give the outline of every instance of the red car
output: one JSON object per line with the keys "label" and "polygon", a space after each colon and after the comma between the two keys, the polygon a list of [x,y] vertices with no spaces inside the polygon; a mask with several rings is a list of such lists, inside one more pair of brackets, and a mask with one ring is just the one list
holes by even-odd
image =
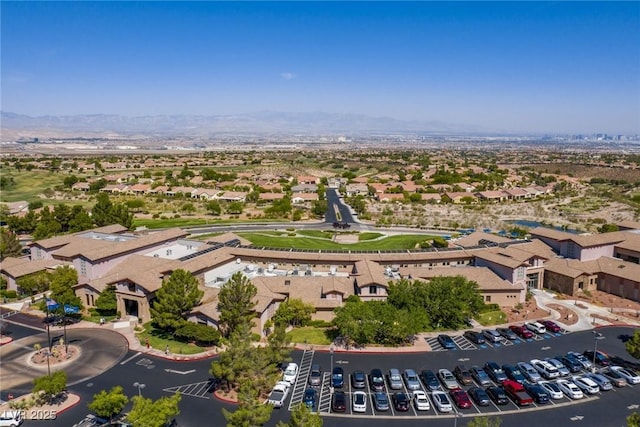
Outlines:
{"label": "red car", "polygon": [[523,326],[514,325],[510,325],[512,326],[509,326],[509,329],[515,333],[515,334],[524,339],[528,339],[533,338],[533,333]]}
{"label": "red car", "polygon": [[457,388],[449,391],[450,395],[452,399],[459,408],[464,409],[469,408],[473,405],[467,392],[459,388]]}
{"label": "red car", "polygon": [[552,332],[554,333],[558,333],[562,331],[562,328],[554,322],[550,320],[544,320],[539,323],[541,323],[545,326],[547,330]]}

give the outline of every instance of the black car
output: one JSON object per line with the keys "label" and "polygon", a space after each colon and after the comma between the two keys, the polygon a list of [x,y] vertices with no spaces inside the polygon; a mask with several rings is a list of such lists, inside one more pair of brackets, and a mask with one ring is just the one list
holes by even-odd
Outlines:
{"label": "black car", "polygon": [[332,403],[332,410],[335,412],[345,412],[347,404],[346,399],[346,395],[343,391],[338,391],[333,394]]}
{"label": "black car", "polygon": [[503,365],[502,369],[508,378],[514,381],[521,383],[521,384],[525,382],[526,378],[524,376],[516,366],[506,364],[508,365]]}
{"label": "black car", "polygon": [[488,395],[485,390],[479,387],[471,387],[467,392],[474,401],[480,406],[488,406],[490,403],[490,399]]}
{"label": "black car", "polygon": [[505,338],[509,340],[516,340],[519,338],[518,337],[514,332],[507,328],[497,328],[496,331]]}
{"label": "black car", "polygon": [[494,403],[498,405],[507,405],[509,402],[506,392],[502,386],[493,386],[485,388],[485,390]]}
{"label": "black car", "polygon": [[429,392],[430,391],[441,390],[441,386],[434,372],[430,370],[422,370],[420,377],[423,383]]}
{"label": "black car", "polygon": [[[611,365],[611,362],[608,356],[604,353],[600,351],[596,351],[595,354],[595,363],[601,366],[602,366],[606,367]],[[594,351],[592,350],[586,350],[583,354],[588,360],[593,362],[594,360]]]}
{"label": "black car", "polygon": [[305,390],[303,397],[303,403],[312,411],[316,411],[316,394],[317,394],[316,390],[312,388],[309,388]]}
{"label": "black car", "polygon": [[406,393],[402,392],[398,392],[393,394],[393,400],[394,406],[397,411],[401,411],[404,412],[409,410],[410,399],[409,398]]}
{"label": "black car", "polygon": [[549,403],[550,398],[549,395],[543,387],[535,383],[525,382],[523,385],[526,391],[534,400],[538,404],[544,404]]}
{"label": "black car", "polygon": [[365,388],[366,376],[363,371],[354,371],[351,376],[351,380],[352,386],[355,389],[361,389]]}
{"label": "black car", "polygon": [[467,331],[463,334],[466,339],[467,339],[475,344],[481,345],[486,343],[484,336],[480,333],[475,331]]}
{"label": "black car", "polygon": [[491,378],[494,381],[499,384],[503,381],[508,379],[502,368],[494,361],[489,361],[485,363],[484,369]]}
{"label": "black car", "polygon": [[464,385],[469,385],[473,384],[473,378],[470,371],[466,366],[462,365],[458,365],[454,368],[453,373],[454,375],[459,382]]}
{"label": "black car", "polygon": [[576,373],[581,371],[583,366],[582,365],[578,360],[573,357],[572,357],[568,355],[564,356],[558,356],[554,359],[558,360],[567,367],[568,370],[572,373]]}
{"label": "black car", "polygon": [[456,349],[456,347],[455,343],[452,338],[448,335],[444,334],[442,334],[437,337],[437,339],[440,345],[446,349]]}
{"label": "black car", "polygon": [[373,369],[370,373],[369,379],[370,381],[370,386],[372,390],[377,391],[384,391],[385,387],[384,375],[380,369]]}
{"label": "black car", "polygon": [[338,367],[334,367],[332,374],[332,386],[335,388],[342,388],[344,385],[344,372],[342,367],[336,366]]}

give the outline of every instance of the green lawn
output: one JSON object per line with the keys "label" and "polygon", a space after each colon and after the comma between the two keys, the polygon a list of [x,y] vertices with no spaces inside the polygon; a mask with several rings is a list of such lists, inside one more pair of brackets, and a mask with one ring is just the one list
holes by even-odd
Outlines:
{"label": "green lawn", "polygon": [[290,248],[316,250],[393,250],[414,249],[418,243],[431,239],[433,236],[423,235],[401,235],[391,236],[380,240],[359,242],[354,244],[340,244],[327,240],[305,237],[292,237],[284,236],[278,237],[270,236],[266,236],[261,233],[237,233],[242,237],[250,241],[257,247]]}
{"label": "green lawn", "polygon": [[333,232],[329,232],[320,230],[299,230],[298,229],[297,234],[304,236],[313,237],[317,238],[330,240],[333,236]]}
{"label": "green lawn", "polygon": [[149,323],[144,325],[144,332],[135,333],[141,344],[146,346],[147,340],[151,348],[165,351],[167,345],[171,354],[194,354],[203,352],[207,350],[207,348],[198,346],[194,344],[177,341],[172,339],[170,335],[160,330],[156,329]]}
{"label": "green lawn", "polygon": [[381,233],[371,232],[363,232],[365,233],[360,233],[358,237],[360,241],[364,241],[377,239],[384,236],[385,235]]}
{"label": "green lawn", "polygon": [[7,188],[2,188],[0,195],[1,202],[10,202],[24,200],[28,202],[40,200],[37,196],[47,188],[52,189],[56,186],[62,185],[65,175],[60,173],[53,173],[45,171],[36,170],[28,171],[22,171],[18,172],[14,170],[2,172],[4,176],[13,178],[15,185]]}
{"label": "green lawn", "polygon": [[501,311],[489,311],[491,312],[480,313],[476,319],[478,322],[484,326],[498,325],[506,322],[506,314]]}
{"label": "green lawn", "polygon": [[331,340],[329,338],[326,333],[326,329],[311,327],[303,327],[299,328],[295,328],[286,334],[292,343],[302,343],[322,345],[327,345],[331,344]]}

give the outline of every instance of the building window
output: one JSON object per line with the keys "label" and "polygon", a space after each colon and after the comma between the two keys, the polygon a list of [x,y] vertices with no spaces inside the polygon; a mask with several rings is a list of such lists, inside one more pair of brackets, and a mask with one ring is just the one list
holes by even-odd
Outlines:
{"label": "building window", "polygon": [[87,275],[86,270],[86,262],[85,260],[81,260],[80,263],[80,274],[81,276],[85,276]]}
{"label": "building window", "polygon": [[369,286],[369,293],[372,294],[377,294],[377,286],[373,285],[371,286]]}
{"label": "building window", "polygon": [[485,296],[485,302],[491,302],[491,297],[492,296],[489,295]]}

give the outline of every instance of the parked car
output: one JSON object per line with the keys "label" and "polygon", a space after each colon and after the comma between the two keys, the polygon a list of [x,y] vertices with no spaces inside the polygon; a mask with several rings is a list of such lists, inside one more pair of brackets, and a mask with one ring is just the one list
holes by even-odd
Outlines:
{"label": "parked car", "polygon": [[493,329],[486,329],[482,331],[482,333],[486,340],[493,343],[497,343],[501,342],[503,338],[497,330]]}
{"label": "parked car", "polygon": [[289,382],[291,384],[295,382],[297,377],[298,371],[298,365],[295,363],[289,363],[286,368],[284,372],[283,379],[283,381]]}
{"label": "parked car", "polygon": [[337,391],[333,393],[332,402],[332,410],[335,412],[345,412],[347,403],[346,398],[346,394],[342,391]]}
{"label": "parked car", "polygon": [[352,396],[352,403],[353,411],[356,412],[362,413],[366,412],[367,408],[367,394],[362,391],[355,391]]}
{"label": "parked car", "polygon": [[597,394],[600,390],[598,386],[594,381],[589,378],[585,376],[573,376],[572,381],[586,394]]}
{"label": "parked car", "polygon": [[608,391],[613,389],[613,385],[612,385],[611,381],[602,374],[596,373],[589,373],[585,375],[587,377],[593,381],[597,384],[601,391]]}
{"label": "parked car", "polygon": [[559,360],[555,358],[546,358],[545,361],[546,361],[555,367],[558,371],[560,376],[563,377],[570,375],[570,372],[568,368]]}
{"label": "parked car", "polygon": [[517,367],[513,365],[503,365],[502,369],[503,369],[507,377],[512,380],[521,383],[523,383],[526,379]]}
{"label": "parked car", "polygon": [[472,407],[472,403],[467,392],[459,387],[455,389],[451,389],[449,393],[452,399],[458,408],[463,409]]}
{"label": "parked car", "polygon": [[344,371],[342,367],[338,366],[337,366],[333,368],[331,381],[334,388],[342,388],[344,385]]}
{"label": "parked car", "polygon": [[640,383],[640,376],[629,368],[625,368],[618,366],[610,366],[610,370],[616,372],[626,380],[631,385]]}
{"label": "parked car", "polygon": [[412,394],[413,401],[415,409],[419,411],[426,411],[430,410],[430,403],[428,398],[425,392],[421,390],[415,390]]}
{"label": "parked car", "polygon": [[484,366],[485,370],[494,382],[499,384],[503,381],[508,379],[504,371],[496,362],[492,361],[487,361]]}
{"label": "parked car", "polygon": [[405,412],[409,410],[410,399],[409,398],[407,394],[403,392],[397,392],[393,394],[393,400],[394,406],[397,411]]}
{"label": "parked car", "polygon": [[537,404],[546,404],[550,401],[550,397],[546,390],[542,387],[536,383],[532,383],[527,381],[523,385],[525,390],[533,399]]}
{"label": "parked car", "polygon": [[443,334],[439,334],[441,335],[438,335],[437,339],[440,345],[446,349],[451,349],[449,350],[456,349],[456,347],[455,343],[453,340],[449,335]]}
{"label": "parked car", "polygon": [[567,353],[567,357],[571,357],[575,359],[581,364],[583,369],[587,369],[588,370],[592,368],[592,364],[591,360],[587,359],[583,354],[576,352],[571,351]]}
{"label": "parked car", "polygon": [[549,394],[550,398],[555,400],[560,399],[562,399],[564,395],[562,391],[560,389],[556,382],[552,381],[542,381],[538,383],[538,384],[545,389],[545,391]]}
{"label": "parked car", "polygon": [[486,342],[482,333],[474,331],[469,330],[464,332],[463,336],[467,339],[473,343],[478,345],[485,344]]}
{"label": "parked car", "polygon": [[[593,363],[594,359],[596,364],[601,366],[606,367],[611,365],[611,361],[609,357],[604,352],[600,351],[587,350],[583,352],[584,357],[585,357]],[[595,358],[594,356],[595,353]]]}
{"label": "parked car", "polygon": [[390,389],[395,390],[401,389],[403,388],[403,384],[401,375],[399,370],[395,368],[393,368],[389,370],[388,381],[388,385]]}
{"label": "parked car", "polygon": [[533,338],[533,333],[527,329],[523,326],[516,325],[512,325],[508,327],[511,331],[519,337],[523,339],[529,339]]}
{"label": "parked car", "polygon": [[489,376],[484,369],[476,365],[473,365],[470,370],[472,376],[478,385],[485,387],[484,386],[492,385],[491,384],[491,380]]}
{"label": "parked car", "polygon": [[421,388],[420,383],[418,376],[414,370],[412,369],[405,369],[403,373],[403,376],[405,384],[407,389],[413,391],[413,390],[417,390]]}
{"label": "parked car", "polygon": [[361,389],[365,388],[366,376],[363,371],[357,370],[352,373],[351,378],[351,383],[353,388],[356,389]]}
{"label": "parked car", "polygon": [[508,340],[512,341],[518,339],[518,336],[512,331],[508,328],[497,328],[496,331],[502,336]]}
{"label": "parked car", "polygon": [[493,401],[497,405],[507,405],[509,402],[506,392],[503,386],[499,385],[497,386],[491,386],[486,388],[485,390],[489,396]]}
{"label": "parked car", "polygon": [[473,387],[469,388],[468,393],[469,395],[477,405],[482,406],[488,406],[491,401],[488,395],[485,390],[479,387]]}
{"label": "parked car", "polygon": [[450,390],[452,389],[459,388],[459,385],[454,376],[449,370],[445,369],[440,369],[438,372],[438,376],[440,380],[445,388]]}
{"label": "parked car", "polygon": [[321,385],[322,381],[322,374],[320,366],[321,365],[315,364],[311,366],[311,370],[309,376],[309,385],[313,386],[317,386]]}
{"label": "parked car", "polygon": [[563,393],[568,397],[572,399],[580,399],[584,397],[584,395],[580,388],[574,384],[574,383],[564,379],[560,379],[555,381]]}
{"label": "parked car", "polygon": [[369,376],[370,386],[372,390],[377,391],[384,391],[385,385],[384,378],[381,369],[372,369]]}
{"label": "parked car", "polygon": [[441,386],[434,372],[430,370],[422,370],[421,374],[421,378],[423,383],[429,392],[430,391],[441,390]]}
{"label": "parked car", "polygon": [[535,359],[531,359],[531,365],[540,375],[546,379],[554,379],[559,378],[560,374],[558,370],[555,366],[548,362],[543,360]]}
{"label": "parked car", "polygon": [[576,373],[581,371],[582,369],[582,364],[574,358],[567,355],[563,356],[559,356],[555,358],[560,361],[570,372],[571,373]]}
{"label": "parked car", "polygon": [[272,404],[276,408],[280,408],[283,406],[286,399],[289,393],[291,385],[288,381],[279,381],[274,387],[269,395],[266,402]]}
{"label": "parked car", "polygon": [[374,405],[376,410],[379,411],[388,411],[389,409],[389,401],[387,397],[387,394],[383,392],[377,392],[375,393],[374,394]]}
{"label": "parked car", "polygon": [[453,408],[451,403],[446,393],[442,391],[434,391],[431,396],[434,404],[438,411],[443,413],[447,413],[452,412]]}
{"label": "parked car", "polygon": [[529,330],[537,334],[541,335],[546,333],[546,328],[542,323],[535,321],[533,322],[525,322],[524,326]]}
{"label": "parked car", "polygon": [[527,393],[522,384],[516,381],[511,380],[507,380],[502,383],[505,391],[514,402],[519,406],[530,406],[533,402],[533,398]]}
{"label": "parked car", "polygon": [[462,365],[457,365],[454,369],[453,374],[457,379],[459,383],[465,385],[469,385],[473,384],[473,378],[470,372],[466,366]]}
{"label": "parked car", "polygon": [[609,369],[603,372],[603,374],[606,378],[610,380],[613,385],[617,387],[623,387],[627,385],[627,382],[625,378],[621,376],[618,372],[614,371],[609,368]]}
{"label": "parked car", "polygon": [[562,328],[557,324],[554,322],[550,320],[544,320],[539,323],[542,323],[548,331],[555,333],[559,333],[562,332]]}
{"label": "parked car", "polygon": [[21,425],[24,420],[22,415],[22,411],[14,410],[10,410],[0,413],[0,426],[5,427],[16,427]]}
{"label": "parked car", "polygon": [[316,400],[317,391],[313,388],[307,388],[304,393],[303,398],[303,403],[312,411],[317,411]]}
{"label": "parked car", "polygon": [[517,365],[520,371],[529,382],[535,383],[543,379],[536,369],[534,369],[532,365],[528,363],[524,362],[518,362]]}

